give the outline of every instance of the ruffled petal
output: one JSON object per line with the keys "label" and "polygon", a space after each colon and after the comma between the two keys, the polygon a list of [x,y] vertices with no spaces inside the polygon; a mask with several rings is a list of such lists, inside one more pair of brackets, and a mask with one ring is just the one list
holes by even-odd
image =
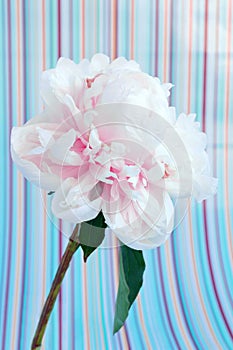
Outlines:
{"label": "ruffled petal", "polygon": [[118,198],[117,202],[103,203],[102,210],[107,224],[120,241],[134,249],[151,249],[160,245],[165,241],[173,230],[174,222],[174,207],[169,195],[162,191],[158,194],[159,190],[157,189],[157,194],[155,198],[151,193],[147,199],[144,195],[144,200],[138,201],[127,201],[126,197]]}
{"label": "ruffled petal", "polygon": [[193,195],[195,199],[199,202],[200,202],[208,198],[213,195],[217,192],[218,180],[218,179],[207,175],[201,174],[196,174],[194,178],[194,182]]}
{"label": "ruffled petal", "polygon": [[29,181],[41,188],[48,191],[54,191],[59,187],[60,181],[60,177],[53,173],[44,173],[32,162],[24,159],[18,156],[13,147],[11,149],[12,160],[16,163],[18,169],[24,176]]}
{"label": "ruffled petal", "polygon": [[69,178],[64,181],[61,185],[59,189],[55,192],[52,203],[52,210],[55,216],[73,223],[79,223],[90,220],[96,217],[100,211],[101,207],[102,199],[98,192],[99,191],[98,187],[92,177],[87,175],[89,182],[86,177],[84,182],[79,182],[73,178]]}
{"label": "ruffled petal", "polygon": [[108,66],[110,61],[109,57],[101,53],[98,53],[93,56],[91,60],[91,65],[92,75],[95,75],[104,72],[104,71],[107,67]]}
{"label": "ruffled petal", "polygon": [[54,141],[53,136],[53,131],[50,129],[54,126],[49,124],[46,125],[47,129],[42,132],[42,128],[37,125],[46,126],[42,124],[35,124],[26,125],[22,127],[13,127],[11,134],[11,153],[13,161],[15,162],[18,168],[27,179],[36,185],[44,189],[49,190],[54,190],[58,187],[59,183],[59,178],[58,174],[51,171],[43,171],[42,160],[46,162],[46,156],[43,160],[43,156],[47,149],[49,145],[53,144]]}

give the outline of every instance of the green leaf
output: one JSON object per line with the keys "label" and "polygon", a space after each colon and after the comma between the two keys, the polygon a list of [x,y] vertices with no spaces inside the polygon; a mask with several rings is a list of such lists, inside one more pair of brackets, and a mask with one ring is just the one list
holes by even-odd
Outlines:
{"label": "green leaf", "polygon": [[79,236],[79,240],[81,244],[81,247],[83,251],[83,258],[85,263],[86,261],[89,256],[102,242],[105,236],[105,229],[107,226],[103,215],[101,211],[97,216],[97,217],[89,221],[85,222],[84,221],[81,225]]}
{"label": "green leaf", "polygon": [[114,327],[113,334],[115,334],[123,325],[128,315],[130,308],[137,296],[142,285],[143,281],[143,275],[145,268],[145,263],[142,252],[141,250],[135,250],[124,245],[120,246],[120,269],[119,284],[116,303],[114,322]]}

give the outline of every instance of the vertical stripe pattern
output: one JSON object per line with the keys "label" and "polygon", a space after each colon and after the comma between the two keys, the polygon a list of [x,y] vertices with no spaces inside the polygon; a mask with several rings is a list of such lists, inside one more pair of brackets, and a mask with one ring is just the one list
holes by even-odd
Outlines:
{"label": "vertical stripe pattern", "polygon": [[202,204],[192,202],[185,218],[165,245],[157,249],[145,252],[146,268],[143,287],[124,327],[113,337],[112,330],[119,272],[117,249],[100,249],[95,252],[84,267],[80,250],[76,253],[63,284],[46,332],[42,349],[66,350],[93,349],[154,349],[158,350],[189,349],[233,349],[233,301],[232,297],[233,277],[233,239],[232,235],[233,213],[233,85],[233,0],[50,0],[32,1],[28,0],[0,0],[0,148],[0,184],[1,190],[0,209],[0,350],[28,350],[44,302],[67,242],[67,237],[60,232],[72,231],[69,224],[51,220],[50,204],[51,198],[24,180],[12,163],[10,158],[9,137],[12,126],[21,125],[43,109],[39,91],[40,74],[44,70],[55,66],[58,57],[63,56],[73,59],[77,62],[84,57],[90,58],[95,52],[102,52],[113,58],[121,56],[138,61],[143,70],[175,85],[170,98],[171,104],[176,106],[178,112],[197,112],[197,119],[208,135],[208,150],[214,175],[219,178],[218,194]]}

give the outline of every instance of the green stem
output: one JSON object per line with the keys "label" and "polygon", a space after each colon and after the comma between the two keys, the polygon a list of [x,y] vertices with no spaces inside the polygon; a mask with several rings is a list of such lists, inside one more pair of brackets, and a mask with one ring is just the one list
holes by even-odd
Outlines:
{"label": "green stem", "polygon": [[63,255],[61,261],[54,279],[48,296],[43,308],[37,328],[31,346],[31,350],[35,350],[40,348],[49,318],[54,306],[58,293],[59,293],[62,281],[69,266],[72,257],[80,245],[78,238],[79,230],[79,225],[76,226],[70,238],[69,242]]}

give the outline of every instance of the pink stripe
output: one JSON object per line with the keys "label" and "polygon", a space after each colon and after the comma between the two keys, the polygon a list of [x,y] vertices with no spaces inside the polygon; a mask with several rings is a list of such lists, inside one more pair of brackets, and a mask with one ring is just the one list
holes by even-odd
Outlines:
{"label": "pink stripe", "polygon": [[148,335],[147,329],[146,329],[144,320],[143,311],[141,303],[141,299],[140,292],[137,298],[137,303],[139,314],[140,323],[141,329],[143,332],[144,337],[146,345],[146,349],[148,350],[152,350],[152,348],[150,344],[150,339]]}
{"label": "pink stripe", "polygon": [[134,24],[135,20],[135,5],[134,0],[131,0],[131,14],[130,31],[130,58],[133,59],[134,57],[134,30],[135,22]]}
{"label": "pink stripe", "polygon": [[81,30],[81,58],[84,58],[85,56],[85,0],[81,0]]}
{"label": "pink stripe", "polygon": [[112,36],[112,59],[114,59],[116,58],[118,54],[117,46],[118,37],[117,33],[118,29],[117,25],[118,21],[118,1],[116,0],[112,0]]}
{"label": "pink stripe", "polygon": [[69,24],[70,28],[69,33],[69,55],[72,60],[73,58],[73,0],[70,0],[69,3],[69,19],[70,23]]}

